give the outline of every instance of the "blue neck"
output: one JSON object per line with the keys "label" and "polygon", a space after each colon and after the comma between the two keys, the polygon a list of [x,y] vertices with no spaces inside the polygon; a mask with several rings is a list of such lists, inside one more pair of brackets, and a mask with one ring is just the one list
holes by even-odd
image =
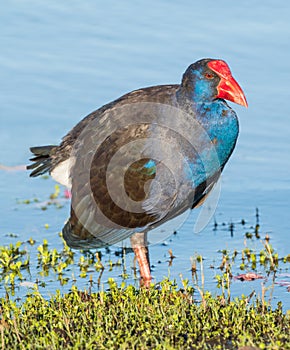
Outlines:
{"label": "blue neck", "polygon": [[190,177],[195,187],[205,181],[209,176],[213,176],[217,171],[221,171],[229,158],[235,146],[239,131],[238,120],[235,113],[227,104],[224,100],[217,99],[209,103],[191,103],[191,112],[204,131],[199,137],[199,142],[202,146],[199,155],[198,159],[188,160],[191,174],[187,173],[187,177]]}

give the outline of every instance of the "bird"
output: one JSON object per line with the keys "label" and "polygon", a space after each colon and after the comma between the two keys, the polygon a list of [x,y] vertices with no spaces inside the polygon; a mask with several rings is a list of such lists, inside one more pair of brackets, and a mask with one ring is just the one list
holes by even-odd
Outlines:
{"label": "bird", "polygon": [[152,281],[148,245],[148,233],[184,213],[201,205],[214,187],[235,147],[239,132],[239,123],[236,113],[225,100],[247,107],[247,101],[244,92],[233,76],[227,63],[223,59],[203,58],[189,65],[182,77],[180,84],[159,85],[134,90],[92,112],[84,118],[64,137],[59,145],[38,146],[29,148],[33,155],[31,164],[27,166],[32,178],[48,172],[54,180],[64,185],[71,190],[71,201],[70,216],[62,231],[64,239],[72,249],[87,249],[107,247],[129,238],[139,266],[140,282],[142,286],[149,287]]}

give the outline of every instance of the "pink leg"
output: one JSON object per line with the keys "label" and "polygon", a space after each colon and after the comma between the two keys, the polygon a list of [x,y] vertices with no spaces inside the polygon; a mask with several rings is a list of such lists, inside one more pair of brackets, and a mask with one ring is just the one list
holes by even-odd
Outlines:
{"label": "pink leg", "polygon": [[140,270],[140,285],[148,288],[150,285],[152,278],[150,270],[149,255],[148,249],[147,246],[146,234],[142,233],[135,233],[131,238],[131,244],[138,262]]}

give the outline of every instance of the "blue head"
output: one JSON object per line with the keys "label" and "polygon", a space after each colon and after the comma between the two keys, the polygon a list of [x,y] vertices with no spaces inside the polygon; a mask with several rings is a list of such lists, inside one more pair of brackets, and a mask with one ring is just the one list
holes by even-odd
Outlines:
{"label": "blue head", "polygon": [[239,85],[233,77],[227,64],[223,60],[207,59],[202,59],[190,65],[184,73],[180,90],[180,93],[196,103],[209,103],[218,98],[225,99],[242,105],[247,106],[246,99],[242,90]]}

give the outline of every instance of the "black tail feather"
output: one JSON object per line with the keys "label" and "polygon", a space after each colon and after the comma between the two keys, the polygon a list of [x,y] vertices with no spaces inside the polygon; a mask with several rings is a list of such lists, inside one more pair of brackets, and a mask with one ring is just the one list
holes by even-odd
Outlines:
{"label": "black tail feather", "polygon": [[35,169],[31,172],[30,177],[35,177],[43,174],[51,170],[51,152],[53,148],[58,147],[53,145],[48,146],[31,147],[30,150],[34,155],[35,156],[30,159],[33,163],[27,166],[27,169],[30,170]]}

